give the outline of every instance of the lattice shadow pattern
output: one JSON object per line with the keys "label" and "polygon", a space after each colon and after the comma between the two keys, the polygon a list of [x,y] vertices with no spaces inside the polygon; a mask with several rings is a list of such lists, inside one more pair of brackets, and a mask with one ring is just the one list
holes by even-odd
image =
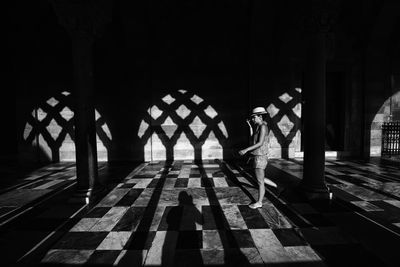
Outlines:
{"label": "lattice shadow pattern", "polygon": [[[162,98],[153,102],[153,106],[149,109],[142,121],[139,130],[138,135],[141,139],[144,146],[150,142],[154,142],[151,138],[158,137],[166,154],[164,159],[169,160],[178,159],[174,152],[174,148],[181,142],[182,138],[187,139],[194,150],[194,160],[199,161],[204,159],[204,146],[206,142],[214,142],[214,147],[219,147],[221,151],[217,153],[220,157],[222,154],[222,149],[226,142],[228,135],[224,124],[221,118],[215,110],[205,101],[193,93],[186,90],[179,90],[169,94]],[[190,159],[190,147],[179,155],[180,159]],[[158,148],[152,148],[152,154],[151,159],[153,159],[154,150]],[[214,153],[210,152],[210,156]]]}
{"label": "lattice shadow pattern", "polygon": [[[299,145],[301,140],[295,140],[295,138],[300,139],[300,131],[298,137],[296,137],[299,130],[301,130],[301,88],[296,88],[292,90],[279,96],[277,100],[270,104],[267,108],[269,113],[268,124],[272,132],[280,146],[281,150],[281,158],[289,158],[289,147],[293,141],[298,142]],[[294,149],[300,150],[300,146]]]}
{"label": "lattice shadow pattern", "polygon": [[[38,108],[34,109],[27,119],[23,134],[24,143],[28,146],[36,146],[48,153],[49,160],[53,162],[64,161],[75,161],[74,130],[74,112],[69,108],[73,106],[73,98],[69,92],[65,91],[57,95],[40,104]],[[96,110],[96,126],[98,153],[98,160],[107,160],[107,152],[110,148],[112,139],[111,134],[105,121]]]}

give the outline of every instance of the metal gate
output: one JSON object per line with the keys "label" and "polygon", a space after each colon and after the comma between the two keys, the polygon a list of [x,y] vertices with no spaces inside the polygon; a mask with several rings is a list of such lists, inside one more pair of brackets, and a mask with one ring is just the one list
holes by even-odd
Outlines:
{"label": "metal gate", "polygon": [[400,121],[395,121],[397,122],[387,122],[383,123],[382,128],[382,150],[381,155],[384,156],[391,156],[400,155]]}

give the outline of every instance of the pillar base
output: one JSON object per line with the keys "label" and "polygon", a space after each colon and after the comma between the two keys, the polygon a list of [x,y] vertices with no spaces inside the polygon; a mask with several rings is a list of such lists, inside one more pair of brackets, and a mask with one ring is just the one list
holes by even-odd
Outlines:
{"label": "pillar base", "polygon": [[102,194],[105,190],[103,187],[95,187],[97,188],[80,189],[76,190],[68,201],[69,203],[88,204],[98,199]]}
{"label": "pillar base", "polygon": [[304,197],[308,200],[310,201],[315,200],[328,200],[326,201],[332,200],[333,196],[333,194],[328,187],[323,188],[318,188],[312,187],[302,184],[301,184],[297,187],[297,191]]}

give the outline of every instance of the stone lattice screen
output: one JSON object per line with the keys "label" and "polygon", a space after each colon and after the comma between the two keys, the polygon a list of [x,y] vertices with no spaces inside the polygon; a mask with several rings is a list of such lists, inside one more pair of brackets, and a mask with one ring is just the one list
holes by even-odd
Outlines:
{"label": "stone lattice screen", "polygon": [[[144,160],[187,159],[204,159],[223,158],[223,154],[228,135],[225,125],[217,111],[202,98],[186,90],[179,90],[169,94],[158,100],[148,109],[139,127],[138,135],[144,147]],[[73,124],[72,98],[69,92],[63,92],[42,103],[32,111],[26,122],[23,134],[23,142],[26,147],[37,148],[51,161],[75,161],[74,131]],[[294,157],[300,150],[301,89],[298,88],[283,94],[267,106],[270,116],[269,120],[271,145],[270,156],[279,158],[283,156]],[[96,121],[98,160],[103,161],[107,160],[107,152],[111,143],[111,134],[105,122],[96,109]]]}
{"label": "stone lattice screen", "polygon": [[148,110],[139,127],[138,135],[141,140],[144,147],[144,157],[146,161],[178,159],[182,160],[194,160],[223,158],[223,150],[228,134],[224,123],[221,119],[216,110],[203,99],[191,92],[182,89],[168,94],[160,99],[156,100]]}
{"label": "stone lattice screen", "polygon": [[301,103],[301,88],[295,88],[295,89],[284,93],[267,106],[267,110],[270,117],[268,124],[270,128],[270,158],[276,158],[287,157],[292,158],[300,155],[301,147],[301,112],[302,108]]}
{"label": "stone lattice screen", "polygon": [[[23,133],[23,140],[26,149],[30,148],[39,149],[41,153],[50,161],[54,162],[63,161],[75,161],[74,127],[73,122],[74,113],[71,109],[73,99],[69,92],[64,91],[58,95],[53,97],[42,103],[32,111],[26,122]],[[112,139],[111,134],[107,125],[97,110],[95,111],[96,119],[97,156],[99,161],[107,161],[107,150]]]}

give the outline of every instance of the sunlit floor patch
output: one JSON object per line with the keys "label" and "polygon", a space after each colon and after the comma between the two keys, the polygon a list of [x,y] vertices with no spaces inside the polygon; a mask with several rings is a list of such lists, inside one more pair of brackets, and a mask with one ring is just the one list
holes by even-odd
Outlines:
{"label": "sunlit floor patch", "polygon": [[[268,186],[263,208],[255,210],[249,209],[248,205],[258,194],[248,168],[239,162],[229,163],[218,160],[205,160],[200,166],[186,159],[168,164],[162,161],[143,164],[135,171],[128,165],[108,166],[106,172],[99,172],[115,181],[113,188],[93,207],[83,210],[76,216],[68,217],[77,210],[68,203],[60,203],[25,219],[19,224],[14,225],[14,231],[1,233],[0,238],[8,243],[2,250],[7,257],[6,265],[14,258],[37,265],[50,266],[56,265],[79,266],[87,265],[130,266],[261,266],[265,265],[318,266],[387,266],[393,256],[386,244],[392,244],[400,232],[400,217],[397,185],[400,179],[398,171],[393,168],[351,161],[328,161],[326,175],[328,184],[334,191],[334,201],[326,207],[319,202],[309,202],[299,199],[288,200],[286,194]],[[56,192],[62,183],[74,180],[74,165],[52,165],[28,175],[21,185],[10,191],[24,190],[29,193],[44,190]],[[282,185],[285,179],[297,180],[302,178],[295,175],[302,172],[301,162],[294,160],[270,160],[269,170],[279,169],[278,173],[268,173],[269,177]],[[46,246],[29,249],[22,247],[44,231],[50,232],[56,239],[45,241]],[[13,198],[3,192],[4,205],[14,201],[24,206],[31,206],[29,199],[15,194]],[[364,239],[370,239],[377,249],[365,248],[358,235],[361,230]],[[54,231],[67,213],[68,227]],[[390,230],[392,234],[379,241],[381,229]],[[7,212],[7,207],[3,206],[2,211]],[[388,253],[385,258],[381,252]],[[351,231],[343,231],[350,227]]]}
{"label": "sunlit floor patch", "polygon": [[[400,231],[400,217],[397,185],[400,179],[398,171],[393,168],[351,161],[330,161],[326,168],[328,185],[334,190],[334,198],[331,204],[324,206],[319,202],[309,202],[299,199],[288,200],[285,193],[281,194],[276,189],[267,187],[267,192],[263,207],[256,210],[249,209],[248,205],[258,194],[249,171],[245,165],[208,160],[199,165],[189,161],[175,161],[170,164],[160,161],[141,165],[143,169],[131,172],[131,166],[118,166],[103,173],[114,177],[122,167],[126,169],[116,181],[114,188],[94,206],[71,219],[61,235],[36,252],[41,256],[35,258],[36,253],[29,254],[23,261],[40,261],[45,266],[64,265],[71,266],[96,265],[121,266],[252,266],[275,265],[306,266],[387,266],[391,256],[382,258],[382,247],[392,244]],[[63,182],[74,181],[74,165],[50,165],[27,176],[22,185],[11,191],[17,194],[0,195],[7,205],[14,201],[24,206],[29,205],[29,198],[19,196],[17,192],[56,191]],[[3,233],[0,237],[8,242],[2,251],[8,256],[19,250],[21,258],[27,251],[20,246],[44,231],[60,220],[57,214],[68,210],[71,204],[63,203],[61,208],[54,207],[15,226],[15,233]],[[295,174],[302,172],[301,163],[294,160],[271,160],[269,169],[279,169],[279,174],[270,173],[270,178],[282,183],[285,179],[300,180]],[[365,248],[362,241],[350,231],[344,231],[348,226],[357,231],[364,231],[363,239],[370,238],[379,249]],[[392,234],[379,242],[379,232],[383,229],[390,230]],[[368,218],[368,228],[364,218]]]}
{"label": "sunlit floor patch", "polygon": [[[299,225],[294,224],[290,214],[277,208],[272,199],[266,198],[263,207],[257,210],[249,209],[247,205],[258,195],[253,183],[246,178],[241,170],[220,161],[216,162],[210,160],[199,166],[190,161],[177,161],[169,165],[163,162],[149,164],[134,176],[128,177],[120,183],[106,196],[59,241],[48,252],[42,260],[43,264],[73,264],[80,265],[97,262],[122,266],[239,266],[261,266],[265,264],[279,264],[325,266],[325,258],[311,246],[350,244],[358,247],[359,244],[344,234],[315,209],[301,202],[292,207],[299,209],[299,213],[313,223],[299,230]],[[317,238],[318,235],[336,237],[328,244]]]}

